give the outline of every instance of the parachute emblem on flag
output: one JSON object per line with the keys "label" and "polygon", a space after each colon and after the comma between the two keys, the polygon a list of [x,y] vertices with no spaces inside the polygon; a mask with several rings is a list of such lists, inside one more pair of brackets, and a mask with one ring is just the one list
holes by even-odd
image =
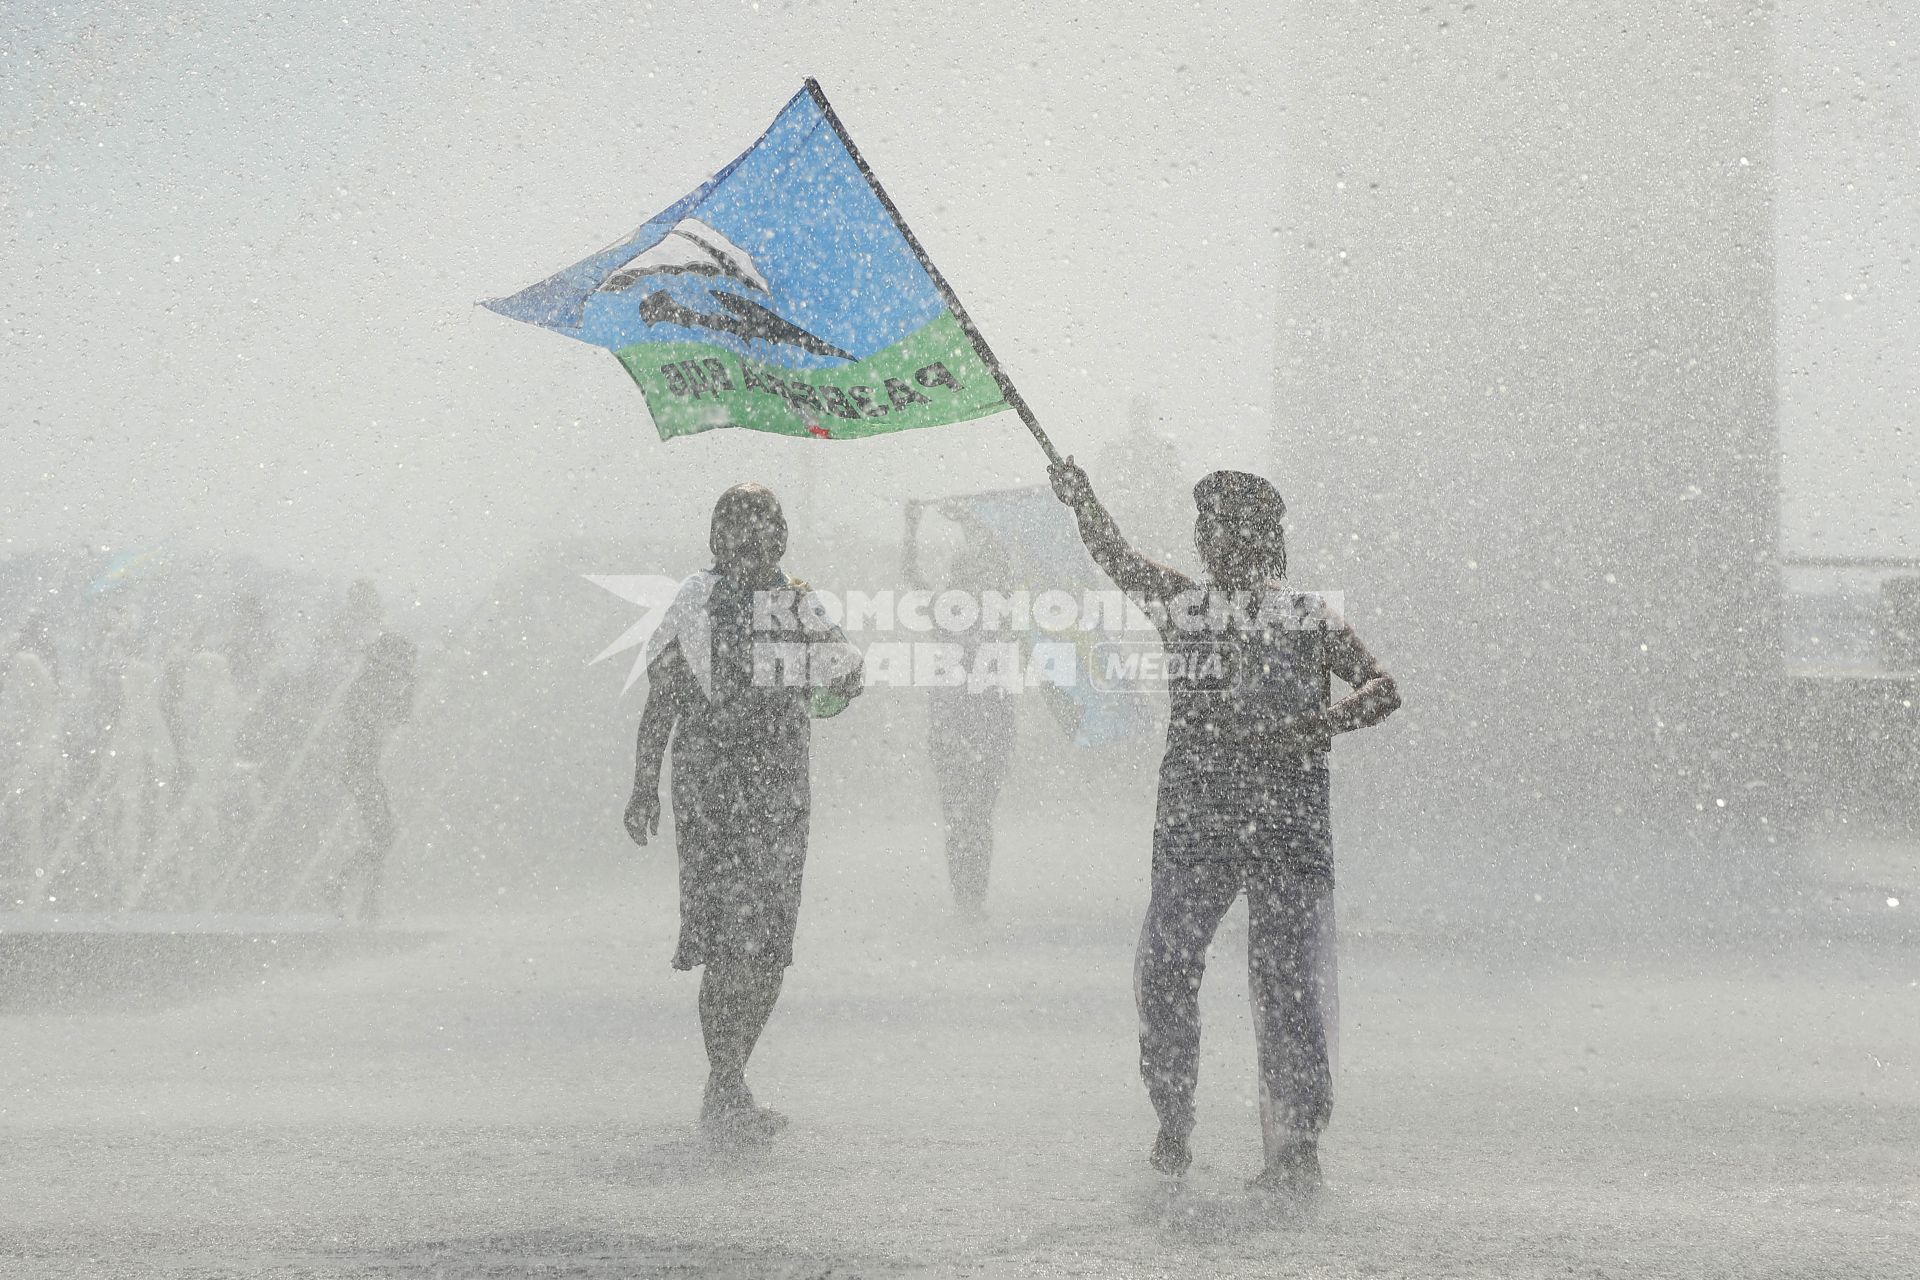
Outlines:
{"label": "parachute emblem on flag", "polygon": [[694,218],[685,218],[675,225],[664,238],[615,270],[601,286],[601,290],[618,291],[628,289],[646,275],[685,273],[725,276],[763,293],[770,292],[770,286],[758,270],[747,252],[735,245],[719,232]]}
{"label": "parachute emblem on flag", "polygon": [[816,438],[854,438],[965,421],[1013,408],[1052,454],[1037,424],[975,327],[851,142],[817,83],[809,79],[756,143],[704,184],[616,244],[514,295],[484,303],[493,311],[612,350],[642,390],[662,439],[730,426]]}
{"label": "parachute emblem on flag", "polygon": [[665,324],[737,335],[750,341],[759,339],[850,362],[854,356],[784,318],[768,306],[719,287],[722,280],[770,297],[772,288],[749,255],[717,231],[696,219],[688,218],[675,225],[662,240],[620,267],[598,288],[601,292],[630,292],[650,277],[689,274],[714,278],[707,287],[708,299],[722,309],[719,313],[703,312],[676,300],[665,288],[648,289],[638,301],[638,315],[650,325]]}

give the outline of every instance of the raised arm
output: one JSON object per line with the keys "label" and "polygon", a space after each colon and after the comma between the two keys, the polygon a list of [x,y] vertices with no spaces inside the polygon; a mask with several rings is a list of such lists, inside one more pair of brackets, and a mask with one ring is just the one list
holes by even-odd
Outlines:
{"label": "raised arm", "polygon": [[1166,600],[1189,588],[1193,584],[1185,574],[1151,560],[1134,550],[1127,542],[1112,517],[1096,497],[1083,470],[1070,458],[1049,468],[1049,476],[1057,497],[1073,510],[1082,539],[1093,559],[1119,588],[1141,600]]}
{"label": "raised arm", "polygon": [[1381,666],[1350,626],[1342,619],[1337,619],[1329,628],[1327,658],[1329,669],[1352,688],[1352,693],[1327,709],[1326,718],[1328,732],[1334,734],[1369,727],[1380,722],[1400,707],[1401,701],[1394,680]]}

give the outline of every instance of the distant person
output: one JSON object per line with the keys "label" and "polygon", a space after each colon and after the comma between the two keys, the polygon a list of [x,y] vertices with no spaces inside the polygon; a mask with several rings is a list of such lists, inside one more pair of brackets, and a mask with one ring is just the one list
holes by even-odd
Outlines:
{"label": "distant person", "polygon": [[172,800],[167,788],[177,773],[175,744],[162,707],[162,671],[145,644],[135,643],[118,664],[121,688],[115,714],[101,751],[105,760],[96,788],[97,802],[91,813],[91,881],[102,899],[129,910],[137,907],[149,866],[159,854],[160,838]]}
{"label": "distant person", "polygon": [[[702,1127],[722,1142],[765,1140],[786,1123],[778,1113],[755,1104],[744,1070],[776,1003],[793,949],[808,836],[810,704],[825,662],[800,683],[789,682],[792,668],[771,661],[801,645],[840,659],[821,693],[844,701],[862,688],[858,665],[840,632],[808,609],[808,588],[781,570],[788,529],[775,494],[752,483],[724,491],[713,510],[710,535],[713,568],[686,581],[649,648],[649,691],[638,732],[634,788],[625,813],[626,831],[643,847],[659,830],[661,765],[670,740],[673,753],[672,799],[680,864],[680,936],[672,967],[685,970],[704,965],[698,1007],[710,1070],[701,1113]],[[756,593],[795,604],[756,620]]]}
{"label": "distant person", "polygon": [[241,694],[250,701],[259,695],[278,657],[276,637],[266,603],[257,593],[241,590],[231,598],[226,634],[222,649],[230,674]]}
{"label": "distant person", "polygon": [[189,641],[170,654],[161,665],[160,702],[162,716],[175,745],[175,775],[168,785],[176,806],[194,789],[200,754],[187,746],[195,728],[189,722],[191,714],[188,686],[190,668],[207,647],[208,639],[205,628],[199,628]]}
{"label": "distant person", "polygon": [[8,708],[11,717],[0,731],[0,807],[4,807],[4,787],[28,752],[28,742],[43,730],[50,715],[57,725],[60,662],[49,621],[43,611],[30,614],[0,661],[0,705]]}
{"label": "distant person", "polygon": [[64,724],[65,751],[69,761],[64,806],[70,826],[86,824],[107,760],[106,746],[121,713],[126,667],[138,649],[136,624],[125,610],[111,601],[102,608],[103,622],[92,629],[74,684],[76,705]]}
{"label": "distant person", "polygon": [[54,636],[52,621],[43,609],[30,615],[25,621],[15,641],[13,652],[17,654],[31,654],[37,657],[42,667],[57,685],[62,671],[58,646]]}
{"label": "distant person", "polygon": [[236,704],[237,724],[221,750],[225,757],[206,778],[218,781],[210,801],[214,807],[212,828],[201,834],[202,847],[192,854],[196,864],[196,902],[205,907],[216,906],[230,887],[250,892],[257,887],[243,862],[249,856],[248,837],[270,792],[264,762],[277,750],[278,722],[272,690],[284,665],[280,638],[267,602],[258,592],[238,585],[226,604],[224,626],[218,633],[212,650],[222,661]]}
{"label": "distant person", "polygon": [[[98,905],[115,899],[129,839],[116,826],[141,806],[127,802],[132,775],[142,772],[149,760],[146,718],[126,705],[127,692],[146,688],[138,616],[125,602],[110,597],[98,605],[98,622],[87,637],[70,708],[63,708],[62,753],[66,763],[60,794],[56,797],[46,875],[49,897]],[[116,743],[130,750],[125,761],[115,758]]]}
{"label": "distant person", "polygon": [[368,579],[351,582],[342,603],[318,605],[319,629],[298,661],[278,659],[279,644],[256,597],[235,602],[240,606],[232,641],[235,651],[229,665],[243,689],[258,686],[241,744],[242,754],[256,766],[258,780],[269,793],[298,780],[289,778],[338,712],[346,689],[363,667],[371,642],[381,634],[384,610],[376,588]]}
{"label": "distant person", "polygon": [[363,651],[384,633],[385,608],[377,587],[370,578],[361,577],[350,583],[338,615],[333,624],[331,643],[346,652]]}
{"label": "distant person", "polygon": [[410,716],[414,704],[417,660],[416,646],[400,635],[389,632],[378,635],[368,647],[362,668],[345,690],[335,713],[335,759],[341,781],[357,812],[362,836],[356,852],[338,870],[331,894],[336,909],[344,913],[348,884],[356,884],[360,893],[359,920],[374,924],[380,919],[380,896],[386,863],[397,834],[388,791],[382,772],[382,758],[391,733]]}
{"label": "distant person", "polygon": [[[1192,660],[1170,686],[1170,717],[1154,827],[1152,889],[1135,964],[1142,1073],[1161,1126],[1149,1163],[1175,1176],[1189,1167],[1199,1049],[1199,989],[1210,942],[1223,915],[1243,891],[1249,904],[1249,976],[1258,1051],[1265,1166],[1253,1187],[1305,1197],[1321,1183],[1317,1144],[1333,1105],[1318,945],[1333,885],[1327,755],[1332,735],[1378,723],[1401,703],[1393,682],[1346,623],[1315,597],[1285,589],[1284,501],[1268,480],[1244,472],[1216,471],[1195,485],[1195,544],[1207,571],[1199,580],[1136,554],[1096,497],[1084,472],[1070,459],[1049,469],[1055,492],[1074,511],[1085,546],[1114,583],[1149,609],[1169,650],[1179,648]],[[1351,696],[1329,706],[1329,674],[1354,687]]]}
{"label": "distant person", "polygon": [[225,657],[211,648],[203,647],[175,660],[168,668],[169,697],[165,709],[176,749],[176,794],[158,856],[149,860],[142,896],[188,910],[204,906],[222,868],[221,854],[231,831],[224,808],[235,787],[235,748],[247,707],[232,678]]}
{"label": "distant person", "polygon": [[32,875],[33,868],[46,862],[49,840],[49,823],[60,785],[63,756],[61,749],[58,664],[43,614],[30,618],[9,655],[0,664],[0,891],[8,892],[9,900],[27,901],[45,892]]}
{"label": "distant person", "polygon": [[[373,583],[361,578],[351,583],[341,602],[313,601],[318,629],[296,659],[276,662],[265,671],[261,691],[252,700],[237,748],[246,782],[245,833],[235,850],[221,899],[263,909],[286,910],[300,899],[313,878],[329,866],[355,868],[360,861],[328,845],[344,803],[338,782],[362,785],[362,794],[344,797],[360,809],[363,822],[377,811],[379,797],[369,790],[377,780],[377,772],[339,773],[325,757],[365,728],[348,722],[347,693],[365,669],[371,643],[382,634],[382,604]],[[331,906],[339,884],[320,886]],[[377,845],[384,835],[376,830],[372,838]]]}
{"label": "distant person", "polygon": [[[928,688],[929,751],[940,794],[945,850],[954,902],[963,915],[976,919],[984,914],[994,848],[994,811],[1017,742],[1013,703],[999,684],[977,687],[964,682]],[[984,589],[1008,590],[1006,559],[985,531],[967,527],[966,540],[954,560],[950,581],[939,588],[968,592],[977,603]],[[972,671],[986,633],[977,625],[959,633],[941,631],[932,639],[961,646],[963,671]],[[918,507],[909,506],[904,572],[912,587],[926,589],[918,558]]]}

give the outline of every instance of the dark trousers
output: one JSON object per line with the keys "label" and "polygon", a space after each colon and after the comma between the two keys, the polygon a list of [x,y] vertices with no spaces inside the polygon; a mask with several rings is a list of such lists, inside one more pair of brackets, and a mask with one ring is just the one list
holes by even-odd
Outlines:
{"label": "dark trousers", "polygon": [[987,895],[993,850],[993,822],[999,784],[998,777],[943,780],[941,786],[941,804],[945,830],[945,849],[953,895],[959,906],[976,911],[982,907]]}
{"label": "dark trousers", "polygon": [[354,804],[361,821],[367,844],[363,858],[373,862],[382,862],[394,842],[396,830],[387,788],[377,769],[348,770],[341,775],[344,787]]}
{"label": "dark trousers", "polygon": [[935,701],[930,713],[930,746],[938,780],[951,887],[956,903],[966,911],[982,909],[988,892],[994,841],[994,810],[1014,743],[1014,721],[1004,697],[949,694]]}
{"label": "dark trousers", "polygon": [[1248,953],[1250,994],[1257,1041],[1263,1129],[1269,1144],[1315,1137],[1324,1129],[1333,1107],[1327,1024],[1331,987],[1329,935],[1331,887],[1323,878],[1301,875],[1271,861],[1161,862],[1154,870],[1151,895],[1136,957],[1136,996],[1139,1010],[1141,1071],[1161,1126],[1183,1137],[1193,1129],[1200,1039],[1199,992],[1209,945],[1222,918],[1243,890],[1249,903]]}

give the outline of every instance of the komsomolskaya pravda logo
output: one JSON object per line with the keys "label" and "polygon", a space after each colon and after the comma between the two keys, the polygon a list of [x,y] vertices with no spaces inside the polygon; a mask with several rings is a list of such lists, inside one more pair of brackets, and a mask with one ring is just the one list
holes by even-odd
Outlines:
{"label": "komsomolskaya pravda logo", "polygon": [[[954,636],[980,628],[1000,642],[974,650],[996,664],[1012,662],[1017,684],[1070,683],[1084,676],[1102,690],[1145,692],[1177,684],[1201,690],[1290,678],[1287,670],[1247,670],[1221,642],[1239,632],[1323,632],[1340,616],[1341,592],[1224,592],[1203,586],[1142,610],[1115,590],[972,592],[962,590],[854,591],[844,597],[803,586],[754,593],[754,634],[789,638],[799,625],[806,634],[825,636],[844,623],[855,636],[873,633],[869,662],[877,678],[907,650],[908,684],[933,686],[953,683],[952,663],[967,654]],[[637,651],[621,692],[630,691],[665,642],[678,638],[703,682],[710,637],[702,584],[713,577],[710,571],[682,581],[662,575],[584,575],[590,582],[641,608],[641,617],[589,661],[592,665],[632,648]],[[768,652],[779,664],[756,662],[756,673],[790,667],[783,644],[773,644]],[[1008,671],[996,669],[993,679],[1006,680]],[[904,634],[913,640],[883,639]]]}

